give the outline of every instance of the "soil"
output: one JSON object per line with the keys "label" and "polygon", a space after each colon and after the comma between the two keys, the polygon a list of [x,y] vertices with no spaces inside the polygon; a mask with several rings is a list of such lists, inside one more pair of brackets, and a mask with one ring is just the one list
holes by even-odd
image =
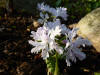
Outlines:
{"label": "soil", "polygon": [[[0,36],[0,75],[45,75],[47,74],[47,70],[45,62],[41,57],[40,54],[33,54],[30,52],[32,47],[28,44],[28,40],[31,39],[30,36],[30,31],[32,30],[36,30],[36,28],[34,28],[33,21],[34,20],[36,19],[36,16],[31,16],[27,14],[23,15],[23,13],[18,14],[5,13],[4,11],[4,13],[0,15],[0,29],[1,27]],[[100,70],[100,59],[100,54],[96,52],[94,48],[92,47],[86,47],[82,50],[86,53],[87,57],[85,60],[81,61],[77,61],[77,63],[72,63],[72,65],[71,67],[67,67],[65,61],[63,60],[59,60],[60,63],[59,64],[61,73],[64,75],[68,74],[69,75],[74,75],[72,74],[79,75],[94,75],[94,72],[99,72]]]}

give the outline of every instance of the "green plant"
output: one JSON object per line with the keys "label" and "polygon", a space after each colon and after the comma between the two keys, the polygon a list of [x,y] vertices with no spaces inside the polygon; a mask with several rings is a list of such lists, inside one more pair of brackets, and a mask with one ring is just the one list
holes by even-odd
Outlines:
{"label": "green plant", "polygon": [[77,37],[75,41],[75,39],[77,30],[79,29],[75,28],[74,28],[71,30],[66,27],[65,24],[61,24],[60,19],[61,17],[63,20],[67,20],[67,15],[66,8],[62,7],[53,8],[43,3],[40,4],[38,4],[38,8],[40,11],[40,19],[38,19],[38,21],[42,26],[38,28],[36,32],[34,31],[30,32],[32,33],[31,36],[34,40],[29,40],[29,44],[30,44],[35,47],[33,48],[32,48],[31,52],[33,53],[37,53],[41,52],[41,56],[46,62],[48,70],[47,74],[49,75],[53,74],[51,75],[60,75],[59,66],[59,59],[65,59],[65,60],[67,64],[67,66],[70,66],[71,64],[71,62],[69,61],[76,62],[77,57],[80,60],[82,60],[86,58],[86,57],[85,53],[81,52],[81,50],[80,46],[84,44],[88,45],[92,45],[91,44],[87,39],[80,38],[82,37]]}
{"label": "green plant", "polygon": [[100,73],[96,72],[95,71],[94,75],[100,75]]}
{"label": "green plant", "polygon": [[81,18],[82,17],[93,10],[94,9],[100,7],[100,0],[57,0],[56,4],[54,5],[58,6],[62,6],[67,7],[68,11],[68,13],[70,16],[69,15],[69,20],[73,22],[73,20],[76,21],[80,20]]}

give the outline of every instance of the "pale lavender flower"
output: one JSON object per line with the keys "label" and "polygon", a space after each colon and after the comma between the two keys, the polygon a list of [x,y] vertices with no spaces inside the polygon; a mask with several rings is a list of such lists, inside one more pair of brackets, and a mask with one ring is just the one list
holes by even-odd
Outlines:
{"label": "pale lavender flower", "polygon": [[61,32],[60,26],[56,26],[54,29],[50,29],[49,34],[50,34],[50,38],[53,39],[55,39],[55,36],[58,36],[56,35],[60,36],[61,35],[60,31]]}
{"label": "pale lavender flower", "polygon": [[[54,31],[51,32],[52,31],[47,28],[44,26],[37,29],[37,32],[35,32],[33,31],[31,32],[32,34],[31,37],[33,37],[34,41],[31,40],[29,40],[29,42],[31,45],[36,46],[31,50],[32,53],[38,53],[39,52],[42,51],[41,55],[43,57],[43,59],[45,59],[49,57],[49,53],[51,50],[56,50],[59,54],[62,54],[63,53],[63,49],[62,48],[58,46],[58,44],[55,42],[55,36],[61,33],[60,32],[55,35],[55,34],[52,34],[52,32],[54,33],[56,33],[56,29]],[[58,30],[58,29],[57,29]],[[51,33],[50,32],[51,32]]]}
{"label": "pale lavender flower", "polygon": [[48,29],[53,29],[57,26],[61,26],[60,20],[58,19],[57,19],[53,22],[47,22],[47,26],[46,27],[50,28]]}
{"label": "pale lavender flower", "polygon": [[55,18],[54,19],[58,17],[60,17],[64,19],[64,20],[68,20],[67,19],[68,16],[66,10],[67,12],[67,9],[63,7],[55,8],[53,8],[47,5],[44,5],[44,3],[40,3],[42,4],[38,4],[38,9],[41,11],[45,11],[51,13]]}
{"label": "pale lavender flower", "polygon": [[67,20],[67,16],[68,17],[66,10],[67,12],[67,9],[63,7],[59,7],[59,8],[54,9],[56,8],[51,8],[47,11],[50,13],[56,18],[59,17],[64,18],[62,19]]}
{"label": "pale lavender flower", "polygon": [[50,8],[50,6],[43,3],[39,4],[38,5],[38,9],[41,11],[48,11]]}
{"label": "pale lavender flower", "polygon": [[51,40],[48,35],[47,32],[47,30],[45,28],[42,27],[38,28],[37,32],[32,32],[31,38],[32,36],[34,39],[34,41],[30,40],[29,39],[29,44],[33,45],[34,46],[36,47],[32,48],[31,52],[33,53],[37,53],[41,51],[42,49],[41,57],[42,55],[43,59],[45,59],[49,57],[49,52],[48,54],[49,51],[48,44]]}
{"label": "pale lavender flower", "polygon": [[[82,37],[78,37],[75,42],[75,44],[78,48],[80,45],[85,46],[86,45],[91,46],[92,45],[90,41],[87,39],[83,39]],[[78,42],[78,43],[77,44],[77,42]]]}
{"label": "pale lavender flower", "polygon": [[58,19],[57,19],[53,22],[47,22],[46,27],[50,29],[54,29],[58,27],[59,27],[59,30],[61,30],[61,34],[64,34],[70,31],[70,29],[69,29],[64,25],[66,24],[61,24],[60,20]]}
{"label": "pale lavender flower", "polygon": [[41,19],[38,19],[38,22],[42,24],[46,23],[49,18],[49,16],[46,12],[46,14],[43,14],[41,11],[40,14]]}
{"label": "pale lavender flower", "polygon": [[64,55],[66,56],[66,60],[67,66],[70,66],[71,65],[70,61],[75,62],[76,62],[76,58],[79,58],[77,59],[82,60],[86,58],[86,57],[85,53],[81,52],[83,50],[80,48],[79,47],[84,44],[87,45],[91,45],[91,43],[86,39],[80,38],[82,37],[77,37],[75,41],[75,38],[77,30],[77,28],[72,29],[74,30],[68,32],[68,34],[66,34],[66,42],[65,51]]}
{"label": "pale lavender flower", "polygon": [[68,17],[66,10],[67,12],[67,9],[63,7],[56,8],[56,11],[52,12],[53,16],[60,17],[61,17],[65,20],[67,20],[67,15]]}
{"label": "pale lavender flower", "polygon": [[81,48],[75,47],[72,45],[70,47],[66,49],[68,51],[64,54],[66,55],[66,60],[67,66],[70,66],[71,65],[70,61],[75,62],[76,62],[76,58],[79,58],[77,59],[82,60],[86,58],[86,57],[85,53],[81,52]]}
{"label": "pale lavender flower", "polygon": [[61,27],[62,31],[61,32],[62,34],[66,34],[71,30],[67,28],[65,24],[62,24]]}
{"label": "pale lavender flower", "polygon": [[[56,9],[54,8],[49,7],[51,8],[47,11],[52,14],[56,13]],[[54,14],[53,16],[55,16]]]}

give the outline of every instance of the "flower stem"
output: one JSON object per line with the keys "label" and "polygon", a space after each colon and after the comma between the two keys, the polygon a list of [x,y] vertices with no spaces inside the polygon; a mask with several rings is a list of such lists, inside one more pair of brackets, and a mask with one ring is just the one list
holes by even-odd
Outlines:
{"label": "flower stem", "polygon": [[54,75],[60,75],[59,72],[58,61],[58,54],[56,52],[56,56],[54,57],[56,57],[55,68]]}

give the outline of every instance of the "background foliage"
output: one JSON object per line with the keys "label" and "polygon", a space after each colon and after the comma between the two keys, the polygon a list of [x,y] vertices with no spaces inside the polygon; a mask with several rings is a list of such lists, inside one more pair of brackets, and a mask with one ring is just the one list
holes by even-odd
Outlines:
{"label": "background foliage", "polygon": [[63,6],[67,8],[68,10],[69,17],[70,19],[68,20],[72,20],[73,22],[73,20],[77,22],[79,20],[88,13],[92,11],[94,9],[100,7],[100,0],[57,0],[55,5],[58,6]]}

